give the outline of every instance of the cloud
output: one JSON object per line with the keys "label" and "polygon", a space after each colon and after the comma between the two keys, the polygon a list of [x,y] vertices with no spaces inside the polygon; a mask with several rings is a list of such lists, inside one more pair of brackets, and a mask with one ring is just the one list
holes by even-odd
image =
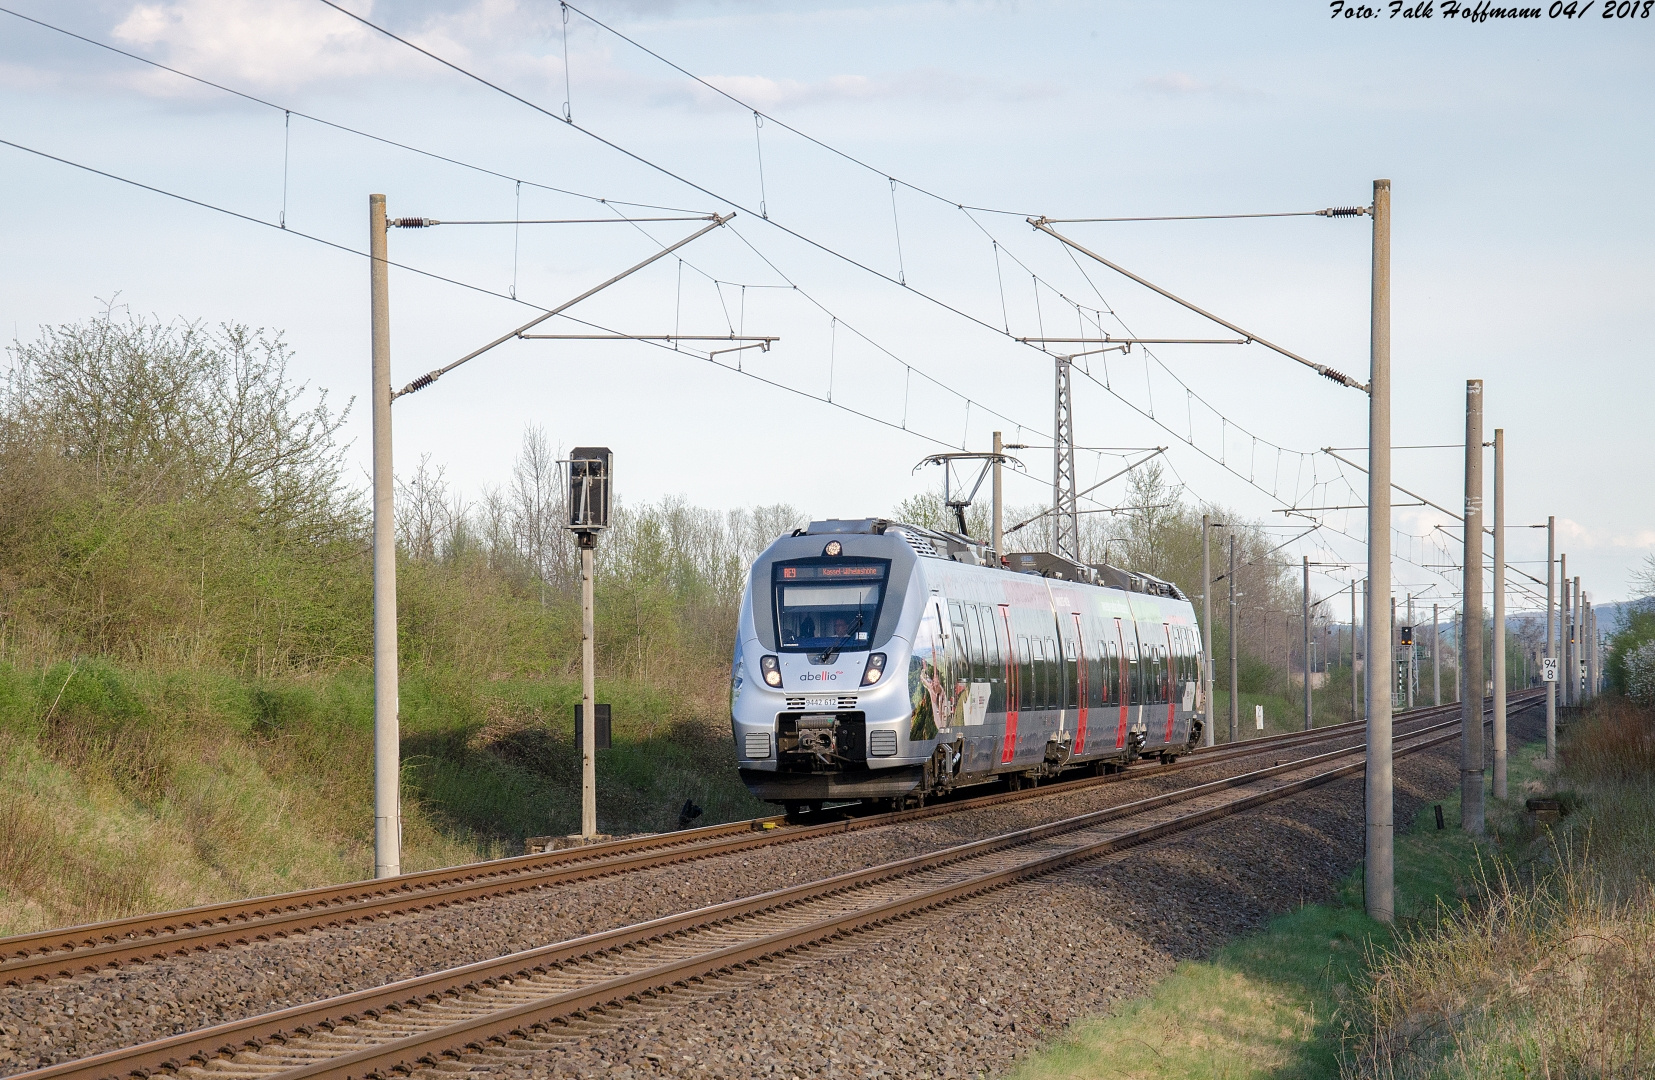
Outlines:
{"label": "cloud", "polygon": [[1145,77],[1139,81],[1139,88],[1170,97],[1183,97],[1205,95],[1226,96],[1244,98],[1260,96],[1258,91],[1244,87],[1228,79],[1213,81],[1201,80],[1183,71],[1172,71]]}
{"label": "cloud", "polygon": [[[308,0],[161,0],[133,5],[111,30],[116,42],[207,78],[253,89],[286,89],[372,77],[429,78],[453,77],[442,67],[344,15]],[[527,65],[544,77],[549,59],[531,55],[524,47],[526,41],[546,41],[554,16],[518,0],[474,0],[458,4],[376,4],[369,0],[347,0],[344,6],[465,67],[495,57],[516,61],[508,69],[519,72]],[[160,95],[175,95],[182,90],[176,79],[159,72],[142,75],[138,89]]]}
{"label": "cloud", "polygon": [[[833,75],[812,82],[756,75],[712,75],[703,77],[708,84],[763,112],[847,101],[870,101],[898,99],[950,101],[993,96],[1020,98],[1051,95],[1053,88],[1044,84],[1023,84],[1003,90],[990,82],[936,69],[919,69],[878,77],[850,74]],[[702,86],[692,86],[689,99],[699,106],[725,101],[717,93]]]}

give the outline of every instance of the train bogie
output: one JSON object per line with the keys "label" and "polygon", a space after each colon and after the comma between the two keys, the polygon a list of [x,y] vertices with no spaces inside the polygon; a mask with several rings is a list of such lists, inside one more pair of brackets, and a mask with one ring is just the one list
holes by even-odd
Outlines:
{"label": "train bogie", "polygon": [[1189,602],[1169,584],[1106,567],[1086,567],[1041,555],[1018,556],[996,567],[983,547],[964,538],[879,520],[819,522],[773,543],[754,563],[742,606],[732,673],[732,725],[742,778],[760,799],[792,806],[842,800],[910,800],[996,779],[1036,780],[1078,767],[1097,771],[1149,753],[1172,757],[1194,743],[1199,730],[1199,640]]}

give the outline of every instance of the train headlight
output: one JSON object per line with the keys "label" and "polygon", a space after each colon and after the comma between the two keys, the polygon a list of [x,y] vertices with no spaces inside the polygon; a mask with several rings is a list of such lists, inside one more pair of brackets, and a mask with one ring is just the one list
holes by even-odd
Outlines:
{"label": "train headlight", "polygon": [[782,677],[779,667],[779,661],[777,657],[772,655],[761,656],[760,666],[763,679],[768,686],[779,689],[782,685]]}
{"label": "train headlight", "polygon": [[840,541],[836,540],[831,540],[825,546],[823,550],[823,554],[828,557],[836,557],[840,555],[842,551],[842,545]]}
{"label": "train headlight", "polygon": [[869,655],[861,681],[862,686],[872,686],[880,681],[886,661],[885,654],[873,653]]}

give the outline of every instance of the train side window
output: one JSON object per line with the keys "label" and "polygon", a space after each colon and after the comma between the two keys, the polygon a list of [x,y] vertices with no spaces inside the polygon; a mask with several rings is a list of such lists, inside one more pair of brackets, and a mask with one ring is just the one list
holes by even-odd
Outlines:
{"label": "train side window", "polygon": [[983,645],[983,656],[987,668],[986,677],[993,678],[1000,663],[1000,657],[998,647],[998,635],[994,633],[995,625],[992,609],[982,605],[976,605],[976,611],[979,622],[979,631]]}
{"label": "train side window", "polygon": [[1056,706],[1056,685],[1058,681],[1054,654],[1051,639],[1040,639],[1034,642],[1040,652],[1040,666],[1042,670],[1041,703],[1044,708],[1052,708]]}
{"label": "train side window", "polygon": [[967,607],[962,614],[965,621],[965,627],[972,663],[971,676],[972,680],[981,680],[987,677],[983,638],[975,607],[973,604]]}
{"label": "train side window", "polygon": [[1033,707],[1033,690],[1035,673],[1032,666],[1028,637],[1019,635],[1017,639],[1017,651],[1019,664],[1018,697],[1019,709],[1028,709]]}
{"label": "train side window", "polygon": [[1088,707],[1100,707],[1104,701],[1104,675],[1103,652],[1095,621],[1088,618],[1081,618],[1082,632],[1081,653],[1085,663],[1084,694]]}
{"label": "train side window", "polygon": [[1113,687],[1117,677],[1116,673],[1118,666],[1114,642],[1104,638],[1100,643],[1100,673],[1102,704],[1106,705],[1115,704]]}
{"label": "train side window", "polygon": [[1048,708],[1062,708],[1064,703],[1062,669],[1063,665],[1058,643],[1048,637],[1044,642],[1044,654],[1046,658],[1046,700]]}

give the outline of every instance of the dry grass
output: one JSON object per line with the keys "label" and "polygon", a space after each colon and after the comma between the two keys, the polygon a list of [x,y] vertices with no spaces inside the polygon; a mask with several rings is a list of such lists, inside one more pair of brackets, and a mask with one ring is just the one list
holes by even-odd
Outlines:
{"label": "dry grass", "polygon": [[1576,808],[1558,828],[1535,838],[1514,864],[1493,863],[1478,897],[1452,910],[1444,909],[1436,926],[1402,941],[1392,953],[1377,958],[1359,1004],[1360,1031],[1344,1073],[1353,1080],[1421,1080],[1438,1077],[1635,1077],[1655,1074],[1655,885],[1649,853],[1655,849],[1655,714],[1621,701],[1606,701],[1564,740],[1562,774],[1565,804]]}
{"label": "dry grass", "polygon": [[[227,676],[124,670],[96,660],[37,669],[0,666],[0,934],[358,879],[371,873],[371,684],[352,674],[249,684]],[[523,836],[571,831],[578,826],[579,784],[570,720],[579,685],[550,679],[489,682],[405,678],[401,700],[403,743],[404,869],[418,870],[519,851]],[[619,833],[672,829],[686,797],[706,809],[702,824],[761,813],[736,776],[728,728],[713,725],[682,697],[604,680],[599,691],[614,707],[616,748],[599,753],[600,827]]]}

